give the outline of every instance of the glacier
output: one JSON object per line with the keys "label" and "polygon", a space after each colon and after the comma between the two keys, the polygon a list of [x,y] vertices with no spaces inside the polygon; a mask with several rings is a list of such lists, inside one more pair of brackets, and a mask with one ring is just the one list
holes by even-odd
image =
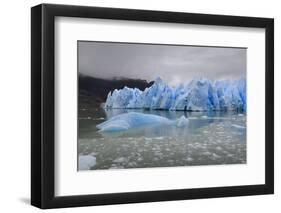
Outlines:
{"label": "glacier", "polygon": [[108,132],[125,131],[130,129],[148,125],[174,125],[177,127],[184,127],[188,125],[188,119],[183,116],[178,119],[174,120],[171,120],[167,118],[161,116],[149,114],[134,112],[128,112],[130,113],[125,113],[117,115],[102,123],[97,125],[96,127],[102,132]]}
{"label": "glacier", "polygon": [[220,80],[214,81],[203,78],[195,79],[185,84],[181,84],[176,87],[172,87],[165,83],[159,76],[154,82],[152,86],[142,91],[137,88],[131,88],[125,87],[122,89],[116,89],[108,94],[104,107],[106,109],[142,109],[157,110],[202,111],[227,111],[233,110],[245,112],[246,110],[246,82],[245,78],[237,80]]}

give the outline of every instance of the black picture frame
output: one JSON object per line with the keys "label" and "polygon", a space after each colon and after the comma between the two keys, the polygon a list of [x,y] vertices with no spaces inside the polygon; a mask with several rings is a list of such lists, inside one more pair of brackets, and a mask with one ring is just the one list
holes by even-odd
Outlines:
{"label": "black picture frame", "polygon": [[[271,194],[274,193],[274,20],[270,18],[264,18],[233,16],[201,14],[157,11],[122,9],[95,7],[42,4],[31,8],[31,124],[31,204],[42,209],[51,208],[70,207],[113,204],[132,203],[162,201],[205,198],[215,198],[220,197]],[[257,185],[235,186],[216,187],[212,188],[184,189],[156,191],[121,193],[66,196],[56,197],[54,193],[55,187],[54,153],[55,149],[55,139],[54,135],[55,131],[55,89],[54,80],[55,76],[54,61],[55,57],[54,50],[54,21],[57,16],[70,17],[93,18],[138,21],[191,24],[229,26],[260,28],[264,28],[266,33],[265,64],[266,105],[265,152],[265,184]]]}

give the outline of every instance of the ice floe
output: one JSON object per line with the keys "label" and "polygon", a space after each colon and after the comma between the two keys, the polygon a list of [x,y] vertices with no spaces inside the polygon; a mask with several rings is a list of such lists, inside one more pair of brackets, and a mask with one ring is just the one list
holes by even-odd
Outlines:
{"label": "ice floe", "polygon": [[79,170],[89,170],[96,165],[96,157],[95,157],[91,155],[81,155],[83,156],[79,156],[78,163],[79,161],[78,166]]}
{"label": "ice floe", "polygon": [[178,127],[183,127],[187,125],[188,123],[188,119],[183,116],[180,118],[176,120],[171,120],[167,118],[161,116],[149,114],[134,112],[128,112],[130,113],[126,113],[115,116],[104,122],[96,126],[100,131],[105,132],[112,132],[128,130],[130,129],[148,125],[157,125],[155,124],[164,125],[174,125]]}

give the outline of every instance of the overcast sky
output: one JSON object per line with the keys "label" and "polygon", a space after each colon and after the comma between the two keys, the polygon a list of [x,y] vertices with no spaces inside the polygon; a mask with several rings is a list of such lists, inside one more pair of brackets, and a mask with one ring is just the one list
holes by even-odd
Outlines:
{"label": "overcast sky", "polygon": [[213,80],[232,79],[238,79],[246,76],[246,48],[223,48],[192,46],[155,45],[141,44],[116,43],[100,42],[92,42],[78,41],[78,65],[79,73],[99,78],[111,78],[115,77],[136,78],[151,81],[159,76],[171,86],[175,86],[181,83],[188,82],[194,78],[205,77]]}

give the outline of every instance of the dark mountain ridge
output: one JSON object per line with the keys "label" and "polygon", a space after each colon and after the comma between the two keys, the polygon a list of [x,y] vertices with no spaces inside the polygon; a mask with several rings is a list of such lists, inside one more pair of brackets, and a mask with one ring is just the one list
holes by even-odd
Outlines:
{"label": "dark mountain ridge", "polygon": [[95,97],[96,101],[100,102],[104,102],[106,99],[109,92],[114,90],[115,89],[121,89],[125,87],[126,86],[132,88],[137,88],[143,91],[145,88],[149,87],[153,84],[153,80],[152,82],[147,82],[146,80],[138,79],[119,78],[107,79],[97,78],[89,76],[79,74],[79,96],[91,96]]}

